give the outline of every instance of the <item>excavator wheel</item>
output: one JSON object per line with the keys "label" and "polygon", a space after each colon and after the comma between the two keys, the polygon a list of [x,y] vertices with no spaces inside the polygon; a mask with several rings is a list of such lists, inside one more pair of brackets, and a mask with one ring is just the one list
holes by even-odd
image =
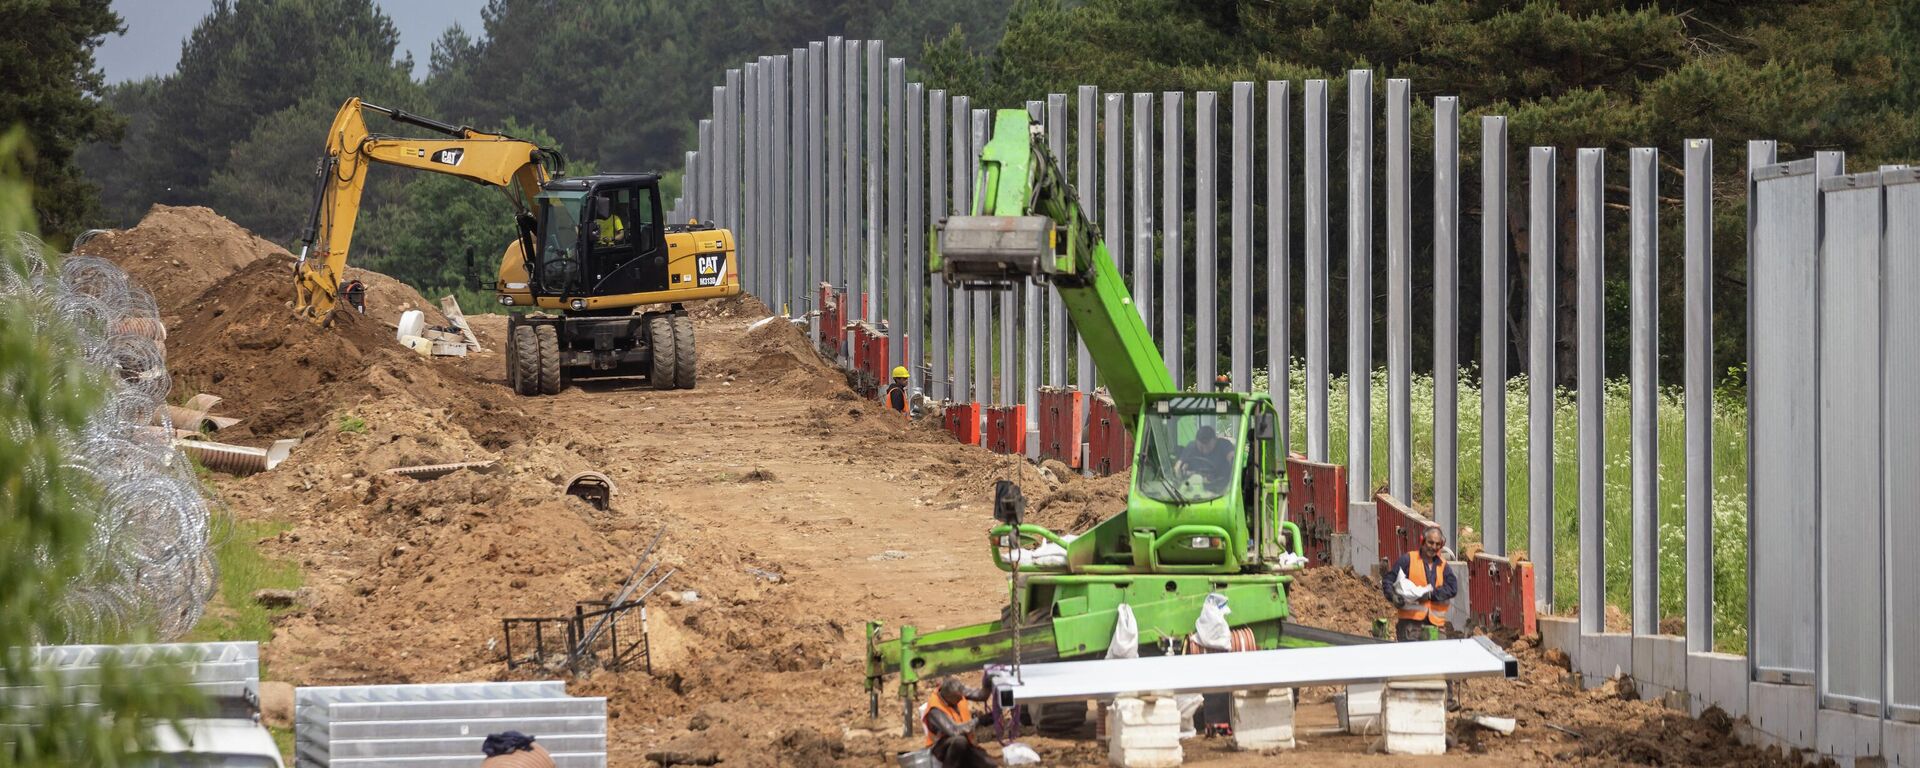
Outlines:
{"label": "excavator wheel", "polygon": [[669,316],[674,339],[674,386],[681,389],[692,389],[696,386],[697,364],[697,351],[693,324],[690,318],[684,315],[677,314]]}
{"label": "excavator wheel", "polygon": [[538,341],[533,327],[525,325],[513,327],[509,341],[508,377],[510,385],[518,394],[529,396],[538,394],[540,360],[538,352]]}
{"label": "excavator wheel", "polygon": [[652,350],[649,378],[653,389],[664,390],[675,388],[677,381],[677,346],[671,315],[656,314],[647,318],[647,327]]}
{"label": "excavator wheel", "polygon": [[558,394],[564,386],[557,329],[551,325],[541,325],[536,328],[538,352],[538,389],[541,394],[552,395]]}

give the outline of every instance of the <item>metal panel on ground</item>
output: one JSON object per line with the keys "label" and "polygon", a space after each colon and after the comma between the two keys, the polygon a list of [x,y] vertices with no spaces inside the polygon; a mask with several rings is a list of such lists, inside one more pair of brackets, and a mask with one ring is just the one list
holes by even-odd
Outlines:
{"label": "metal panel on ground", "polygon": [[[1920,611],[1912,610],[1912,596],[1920,593],[1920,569],[1894,566],[1894,555],[1920,551],[1920,515],[1913,514],[1907,504],[1920,497],[1920,472],[1898,470],[1920,466],[1920,400],[1895,394],[1920,391],[1920,302],[1886,300],[1883,313],[1883,393],[1887,394],[1884,418],[1885,518],[1888,527],[1883,550],[1887,625],[1888,706],[1891,719],[1920,724]],[[1920,171],[1902,170],[1884,173],[1886,215],[1884,297],[1920,297]]]}
{"label": "metal panel on ground", "polygon": [[[1822,707],[1866,715],[1880,715],[1883,689],[1884,575],[1880,562],[1883,549],[1883,466],[1881,338],[1884,277],[1882,265],[1883,193],[1879,172],[1827,178],[1822,185],[1824,222],[1821,229],[1817,311],[1820,438],[1818,464],[1820,599],[1819,675]],[[1913,595],[1907,595],[1905,605],[1914,606]]]}
{"label": "metal panel on ground", "polygon": [[[1815,665],[1816,568],[1807,548],[1815,541],[1815,468],[1818,428],[1816,333],[1816,275],[1820,206],[1816,159],[1751,167],[1749,171],[1749,426],[1749,654],[1758,681],[1809,684]],[[1758,159],[1764,156],[1750,145],[1749,156]]]}
{"label": "metal panel on ground", "polygon": [[1002,705],[1102,699],[1141,693],[1216,693],[1323,685],[1343,685],[1417,679],[1462,679],[1517,676],[1517,661],[1485,637],[1415,643],[1374,643],[1344,646],[1045,663],[1021,665],[1019,679],[1000,689]]}

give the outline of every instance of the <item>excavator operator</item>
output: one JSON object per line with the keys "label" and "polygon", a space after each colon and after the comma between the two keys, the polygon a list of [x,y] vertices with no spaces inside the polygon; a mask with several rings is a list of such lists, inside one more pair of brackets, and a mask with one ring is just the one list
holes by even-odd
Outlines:
{"label": "excavator operator", "polygon": [[624,220],[615,208],[615,202],[609,194],[595,195],[594,204],[594,213],[599,245],[611,245],[627,242],[628,233]]}

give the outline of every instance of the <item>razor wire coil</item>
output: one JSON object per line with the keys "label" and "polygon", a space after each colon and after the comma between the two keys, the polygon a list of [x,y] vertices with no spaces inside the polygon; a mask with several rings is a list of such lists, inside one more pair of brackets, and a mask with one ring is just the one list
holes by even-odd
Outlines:
{"label": "razor wire coil", "polygon": [[[61,433],[66,480],[79,480],[88,486],[81,495],[93,518],[86,570],[67,590],[69,638],[43,638],[43,642],[80,642],[145,628],[162,641],[180,637],[196,623],[217,586],[213,528],[215,501],[205,494],[192,466],[173,445],[174,426],[165,408],[172,381],[166,369],[164,330],[154,298],[111,262],[94,257],[66,256],[50,267],[43,242],[21,233],[16,259],[0,259],[0,300],[24,309],[35,331],[65,329],[75,345],[71,356],[106,392],[80,429]],[[24,423],[0,424],[9,438],[23,438]]]}

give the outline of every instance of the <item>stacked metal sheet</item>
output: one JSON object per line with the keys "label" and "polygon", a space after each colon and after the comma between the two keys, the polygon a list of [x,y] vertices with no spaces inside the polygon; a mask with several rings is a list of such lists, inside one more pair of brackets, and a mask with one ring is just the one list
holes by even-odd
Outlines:
{"label": "stacked metal sheet", "polygon": [[[81,701],[93,701],[100,667],[110,659],[127,666],[139,666],[167,658],[186,667],[193,686],[210,696],[239,696],[249,692],[257,696],[259,683],[258,645],[253,642],[214,642],[169,644],[36,646],[32,650],[32,666],[51,670],[66,687],[81,689],[76,695]],[[11,701],[23,691],[15,688],[0,688],[0,701]]]}
{"label": "stacked metal sheet", "polygon": [[606,699],[568,697],[562,681],[349,686],[297,688],[295,698],[296,767],[391,765],[465,767],[478,766],[484,758],[480,746],[487,735],[512,730],[531,735],[551,753],[560,768],[604,768],[606,761]]}

